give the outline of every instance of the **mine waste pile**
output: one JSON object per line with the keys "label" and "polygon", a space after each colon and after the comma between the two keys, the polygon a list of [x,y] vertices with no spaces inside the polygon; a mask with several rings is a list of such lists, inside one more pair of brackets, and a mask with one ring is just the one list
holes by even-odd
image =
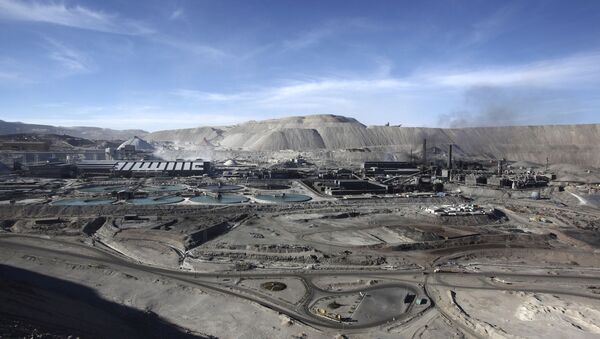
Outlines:
{"label": "mine waste pile", "polygon": [[388,152],[403,152],[408,157],[410,151],[419,149],[424,138],[432,145],[442,145],[451,144],[460,145],[455,150],[457,156],[483,156],[520,160],[527,160],[539,163],[545,163],[547,157],[551,154],[553,163],[568,163],[580,165],[600,166],[600,157],[596,156],[600,151],[600,124],[578,125],[512,126],[506,127],[456,128],[437,128],[382,126],[366,126],[355,119],[336,115],[314,115],[308,116],[246,122],[238,125],[222,127],[201,127],[188,129],[168,130],[146,134],[145,139],[151,141],[164,141],[202,145],[211,145],[222,148],[254,151],[305,150],[347,150],[372,153],[374,159]]}

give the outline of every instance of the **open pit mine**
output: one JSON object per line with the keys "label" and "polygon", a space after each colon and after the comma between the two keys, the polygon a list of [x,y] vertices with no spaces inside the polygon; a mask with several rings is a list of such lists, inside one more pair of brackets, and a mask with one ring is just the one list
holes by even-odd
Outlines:
{"label": "open pit mine", "polygon": [[238,125],[152,132],[65,128],[0,122],[0,337],[69,338],[411,338],[599,338],[600,332],[600,124],[442,129],[392,126],[366,126],[354,119],[330,114],[247,122]]}

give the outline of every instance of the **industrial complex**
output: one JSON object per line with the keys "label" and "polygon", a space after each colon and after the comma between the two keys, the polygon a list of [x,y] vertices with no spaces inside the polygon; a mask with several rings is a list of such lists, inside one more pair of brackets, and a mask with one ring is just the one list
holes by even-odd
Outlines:
{"label": "industrial complex", "polygon": [[[122,142],[90,141],[63,136],[3,136],[1,147],[0,208],[0,258],[3,269],[2,315],[11,325],[35,327],[39,332],[106,337],[113,333],[98,321],[84,322],[83,318],[104,319],[135,317],[137,325],[167,334],[163,337],[230,337],[243,326],[251,329],[250,337],[459,337],[496,337],[527,336],[528,330],[517,331],[523,319],[534,319],[541,332],[549,322],[560,331],[591,337],[599,333],[594,308],[599,305],[598,209],[594,171],[566,172],[566,168],[549,163],[537,164],[503,157],[479,158],[464,154],[465,144],[420,138],[392,156],[373,159],[375,151],[344,149],[331,158],[321,150],[301,151],[240,150],[203,144],[191,151],[173,146],[172,142],[152,141],[136,136]],[[45,300],[78,305],[54,313],[54,307],[30,296],[43,295]],[[26,304],[15,303],[12,293],[36,300]],[[221,317],[237,318],[229,331]],[[126,333],[134,325],[115,322]],[[497,311],[485,306],[498,305]]]}

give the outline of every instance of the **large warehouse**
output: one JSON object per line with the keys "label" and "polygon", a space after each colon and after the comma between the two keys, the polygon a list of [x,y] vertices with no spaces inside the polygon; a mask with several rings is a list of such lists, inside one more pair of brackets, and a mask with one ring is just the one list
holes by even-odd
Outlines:
{"label": "large warehouse", "polygon": [[115,176],[130,177],[161,176],[186,176],[201,175],[207,172],[210,167],[210,162],[198,159],[194,161],[185,161],[181,160],[175,161],[161,161],[157,160],[139,161],[88,161],[82,162],[77,165],[81,174],[98,174],[102,172],[105,174],[110,174]]}

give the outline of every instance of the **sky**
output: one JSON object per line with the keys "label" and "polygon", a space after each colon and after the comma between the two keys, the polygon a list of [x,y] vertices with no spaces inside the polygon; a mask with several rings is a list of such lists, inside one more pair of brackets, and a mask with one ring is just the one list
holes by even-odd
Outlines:
{"label": "sky", "polygon": [[449,0],[445,1],[261,0],[248,1],[204,0],[102,0],[0,0],[0,120],[67,126],[94,126],[119,129],[138,128],[150,131],[211,125],[228,125],[246,121],[310,114],[336,114],[355,118],[365,124],[441,127],[600,123],[600,0],[538,1]]}

